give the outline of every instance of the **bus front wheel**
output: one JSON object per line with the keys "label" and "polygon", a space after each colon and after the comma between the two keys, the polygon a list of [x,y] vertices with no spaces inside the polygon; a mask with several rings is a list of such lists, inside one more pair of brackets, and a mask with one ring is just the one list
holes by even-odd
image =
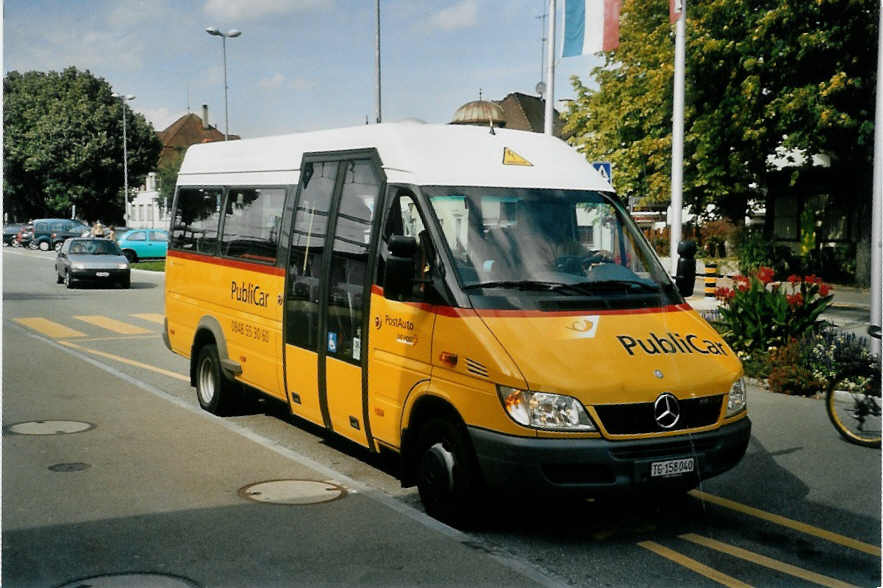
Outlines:
{"label": "bus front wheel", "polygon": [[214,344],[206,344],[200,348],[197,358],[196,373],[196,388],[199,404],[205,410],[215,415],[222,416],[228,414],[235,400],[235,392],[233,384],[223,376],[217,348]]}
{"label": "bus front wheel", "polygon": [[477,468],[472,457],[471,446],[464,428],[444,419],[436,419],[428,422],[422,429],[419,436],[416,480],[421,500],[428,514],[446,523],[459,527],[467,523],[474,508],[474,503],[478,483]]}

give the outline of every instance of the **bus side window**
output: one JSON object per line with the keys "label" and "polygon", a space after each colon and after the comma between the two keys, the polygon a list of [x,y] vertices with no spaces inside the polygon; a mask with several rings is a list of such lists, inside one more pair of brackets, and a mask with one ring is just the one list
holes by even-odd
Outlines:
{"label": "bus side window", "polygon": [[[376,282],[379,286],[383,287],[385,260],[389,255],[388,243],[392,235],[401,235],[414,237],[417,241],[418,246],[414,261],[414,278],[419,279],[426,279],[436,263],[435,249],[432,243],[430,233],[425,227],[419,208],[411,195],[404,193],[393,199],[384,228],[382,240],[379,248],[380,252]],[[423,284],[417,283],[410,299],[419,300],[425,299]]]}
{"label": "bus side window", "polygon": [[278,225],[281,218],[285,195],[284,188],[236,188],[228,192],[222,239],[222,252],[226,256],[271,263],[275,262],[277,253]]}
{"label": "bus side window", "polygon": [[217,254],[217,245],[218,229],[223,196],[223,191],[219,188],[182,188],[178,192],[170,242],[170,248],[212,254]]}

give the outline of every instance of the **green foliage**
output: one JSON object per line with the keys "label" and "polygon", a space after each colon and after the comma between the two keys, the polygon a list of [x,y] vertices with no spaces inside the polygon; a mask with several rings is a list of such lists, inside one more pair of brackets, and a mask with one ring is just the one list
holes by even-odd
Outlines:
{"label": "green foliage", "polygon": [[179,170],[184,156],[184,152],[180,151],[167,163],[158,168],[157,172],[159,193],[158,199],[158,203],[165,208],[170,208],[172,204]]}
{"label": "green foliage", "polygon": [[803,396],[813,396],[824,391],[824,384],[815,378],[802,359],[803,350],[799,341],[795,340],[776,350],[770,356],[771,367],[768,378],[768,384],[772,392]]}
{"label": "green foliage", "polygon": [[746,227],[737,232],[737,241],[736,245],[739,269],[745,275],[756,272],[759,267],[764,266],[774,266],[774,261],[772,244],[763,236],[761,231],[757,230],[752,230]]}
{"label": "green foliage", "polygon": [[[770,187],[768,156],[781,147],[811,153],[828,153],[837,164],[824,173],[835,174],[847,198],[870,198],[875,75],[876,46],[878,1],[874,0],[820,0],[793,2],[786,0],[709,0],[688,5],[685,135],[684,202],[703,212],[710,203],[718,213],[740,223],[750,199],[762,199]],[[673,36],[665,0],[624,0],[618,49],[604,54],[605,63],[591,72],[598,89],[572,77],[576,97],[565,116],[565,129],[572,134],[571,142],[590,159],[610,159],[616,168],[615,186],[620,194],[660,203],[669,200],[673,66]],[[795,168],[793,180],[812,169],[809,157],[803,167]]]}
{"label": "green foliage", "polygon": [[793,339],[799,338],[817,324],[819,315],[830,305],[833,298],[829,286],[814,276],[801,277],[794,275],[785,283],[772,283],[773,269],[768,267],[761,267],[752,277],[736,276],[736,289],[719,288],[716,294],[721,301],[719,329],[730,346],[741,356],[745,357],[757,352],[783,347]]}
{"label": "green foliage", "polygon": [[163,272],[165,268],[165,260],[153,260],[151,261],[147,261],[139,262],[132,264],[131,268],[152,271],[156,271]]}
{"label": "green foliage", "polygon": [[72,206],[76,204],[78,217],[114,224],[121,223],[123,215],[123,111],[126,117],[129,184],[134,186],[156,163],[162,145],[149,122],[113,97],[110,84],[88,72],[71,67],[61,72],[9,72],[4,79],[4,209],[13,218],[24,219],[45,216],[69,216]]}
{"label": "green foliage", "polygon": [[859,364],[867,365],[873,360],[865,341],[850,333],[844,333],[826,325],[822,325],[817,328],[812,329],[799,339],[794,339],[785,346],[774,351],[768,359],[769,371],[768,381],[771,391],[787,394],[811,396],[824,391],[837,374],[850,367]]}

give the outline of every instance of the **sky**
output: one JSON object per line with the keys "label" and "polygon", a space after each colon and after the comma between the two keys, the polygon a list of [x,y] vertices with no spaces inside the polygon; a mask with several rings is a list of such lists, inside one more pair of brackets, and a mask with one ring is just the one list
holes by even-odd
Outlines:
{"label": "sky", "polygon": [[[137,96],[129,106],[144,115],[159,132],[189,111],[200,115],[202,103],[209,106],[209,122],[224,132],[224,70],[221,38],[205,33],[206,26],[243,31],[240,37],[226,40],[230,132],[245,138],[364,124],[375,119],[375,0],[5,0],[3,20],[3,71],[59,71],[72,65],[104,79],[118,92]],[[430,123],[448,123],[459,105],[479,98],[500,100],[513,91],[534,95],[541,76],[544,0],[381,0],[382,119],[385,123],[414,117]],[[559,0],[555,99],[574,98],[570,75],[577,75],[586,83],[600,56],[560,57],[563,1]]]}

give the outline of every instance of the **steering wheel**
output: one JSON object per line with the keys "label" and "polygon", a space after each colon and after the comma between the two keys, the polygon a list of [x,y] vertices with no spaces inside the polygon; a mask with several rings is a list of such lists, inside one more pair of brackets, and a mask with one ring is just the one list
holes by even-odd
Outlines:
{"label": "steering wheel", "polygon": [[602,250],[598,250],[592,252],[582,258],[582,266],[584,270],[589,271],[593,265],[600,264],[612,263],[615,261],[609,252]]}

